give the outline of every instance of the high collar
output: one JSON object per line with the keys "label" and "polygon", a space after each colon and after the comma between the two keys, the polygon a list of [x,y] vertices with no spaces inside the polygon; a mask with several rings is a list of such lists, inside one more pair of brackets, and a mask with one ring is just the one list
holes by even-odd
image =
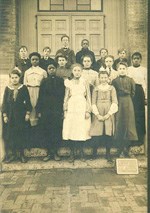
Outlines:
{"label": "high collar", "polygon": [[137,68],[141,66],[139,65],[135,66],[135,65],[132,66],[135,68]]}

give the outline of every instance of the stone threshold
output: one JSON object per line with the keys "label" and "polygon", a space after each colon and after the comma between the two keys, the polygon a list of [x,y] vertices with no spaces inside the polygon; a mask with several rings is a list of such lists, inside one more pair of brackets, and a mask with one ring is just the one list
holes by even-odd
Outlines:
{"label": "stone threshold", "polygon": [[[113,158],[113,163],[108,163],[106,159],[103,157],[99,157],[98,159],[92,160],[87,160],[84,162],[80,160],[76,159],[73,163],[69,163],[67,160],[67,158],[60,160],[62,161],[57,161],[51,160],[47,162],[43,162],[42,159],[43,158],[30,158],[28,162],[26,163],[17,162],[13,162],[9,164],[3,163],[1,163],[1,172],[12,171],[34,170],[40,170],[59,169],[69,169],[88,168],[94,168],[98,169],[107,168],[112,168],[116,169],[116,165],[115,167],[116,162],[116,158]],[[133,158],[138,160],[138,164],[139,168],[147,168],[147,159],[145,155],[137,155]]]}

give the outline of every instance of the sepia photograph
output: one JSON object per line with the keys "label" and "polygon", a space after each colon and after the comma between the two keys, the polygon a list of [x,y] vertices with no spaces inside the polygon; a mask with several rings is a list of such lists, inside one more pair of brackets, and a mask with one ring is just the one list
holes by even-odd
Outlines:
{"label": "sepia photograph", "polygon": [[148,133],[148,114],[147,110],[148,76],[148,0],[0,0],[0,213],[7,213],[133,213],[149,213],[148,206]]}

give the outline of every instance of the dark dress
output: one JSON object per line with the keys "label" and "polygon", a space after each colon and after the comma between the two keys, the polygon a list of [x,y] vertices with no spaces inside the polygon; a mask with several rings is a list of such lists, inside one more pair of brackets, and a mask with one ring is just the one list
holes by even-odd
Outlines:
{"label": "dark dress", "polygon": [[39,65],[40,67],[46,71],[47,71],[47,69],[48,65],[53,64],[55,66],[57,66],[57,63],[54,61],[55,60],[49,57],[47,60],[43,58],[41,58]]}
{"label": "dark dress", "polygon": [[22,74],[21,78],[20,79],[20,83],[23,83],[24,78],[24,74],[26,70],[27,70],[31,67],[31,63],[29,58],[25,59],[21,59],[19,58],[16,62],[16,67],[20,68],[18,69],[21,70]]}
{"label": "dark dress", "polygon": [[18,89],[18,93],[15,101],[13,97],[14,95],[14,89],[8,86],[6,88],[4,94],[3,102],[2,107],[2,113],[7,115],[8,119],[8,123],[4,123],[4,120],[3,123],[3,137],[5,145],[5,150],[11,149],[15,150],[16,149],[23,149],[26,147],[28,138],[27,139],[28,135],[29,122],[26,122],[25,119],[26,112],[28,111],[30,112],[32,108],[30,101],[30,99],[27,87],[25,85],[21,85]]}
{"label": "dark dress", "polygon": [[95,70],[99,72],[99,70],[101,67],[105,67],[105,64],[104,59],[100,58],[102,59],[97,60],[95,66]]}
{"label": "dark dress", "polygon": [[60,49],[56,52],[56,58],[58,55],[62,55],[67,57],[67,62],[66,67],[68,68],[72,67],[70,66],[76,62],[75,54],[74,51],[69,48],[65,49],[66,48],[62,48]]}
{"label": "dark dress", "polygon": [[78,53],[77,51],[76,58],[76,62],[82,65],[82,61],[84,56],[89,55],[92,57],[93,62],[91,68],[94,68],[92,69],[96,68],[96,63],[95,56],[94,52],[93,52],[87,48],[87,49],[82,48]]}
{"label": "dark dress", "polygon": [[48,78],[43,80],[40,87],[39,97],[36,108],[37,113],[41,113],[40,124],[41,129],[42,133],[41,132],[43,139],[41,140],[42,144],[42,147],[55,149],[57,148],[62,137],[62,133],[63,113],[63,105],[65,90],[64,81],[62,78],[55,76],[49,76]]}
{"label": "dark dress", "polygon": [[132,99],[135,93],[135,84],[133,79],[126,76],[120,77],[121,76],[118,77],[112,81],[112,85],[115,87],[117,93],[118,101],[118,111],[116,114],[116,122],[115,139],[121,142],[124,140],[128,140],[127,141],[131,140],[133,141],[138,140],[135,123],[135,117],[133,103]]}

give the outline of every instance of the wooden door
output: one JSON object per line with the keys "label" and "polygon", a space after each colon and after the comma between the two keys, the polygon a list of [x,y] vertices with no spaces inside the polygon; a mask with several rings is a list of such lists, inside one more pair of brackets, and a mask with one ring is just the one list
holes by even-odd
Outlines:
{"label": "wooden door", "polygon": [[37,28],[38,36],[37,34],[38,40],[38,50],[42,55],[43,49],[45,46],[49,46],[51,49],[51,56],[54,57],[58,49],[61,48],[61,36],[65,34],[69,35],[69,16],[65,16],[61,15],[62,16],[38,16],[37,18],[38,24]]}
{"label": "wooden door", "polygon": [[100,48],[104,47],[104,17],[102,16],[94,16],[88,15],[90,16],[72,16],[72,30],[73,34],[72,39],[72,46],[76,53],[77,52],[81,49],[81,42],[83,38],[85,38],[89,40],[90,44],[90,49],[96,54],[94,55],[99,55],[99,52]]}

